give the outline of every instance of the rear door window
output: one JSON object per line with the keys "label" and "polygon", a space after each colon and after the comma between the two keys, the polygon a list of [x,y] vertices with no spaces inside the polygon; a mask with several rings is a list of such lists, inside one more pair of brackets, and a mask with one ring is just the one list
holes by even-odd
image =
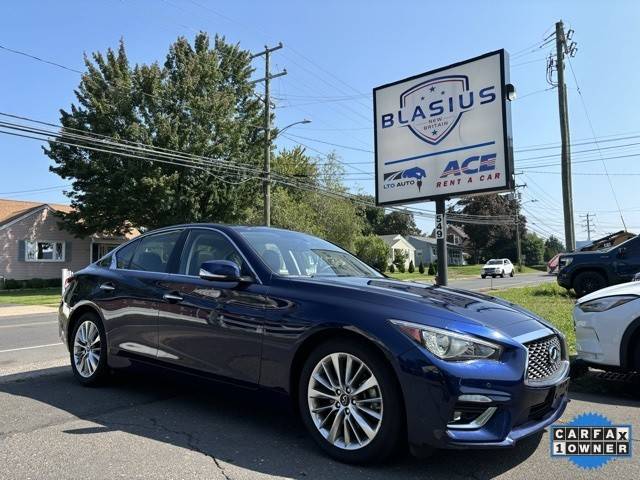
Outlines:
{"label": "rear door window", "polygon": [[166,273],[170,257],[177,242],[181,234],[181,231],[169,231],[171,232],[160,233],[147,236],[143,238],[139,241],[139,245],[136,249],[130,264],[129,269],[134,270]]}
{"label": "rear door window", "polygon": [[126,245],[120,249],[115,253],[116,257],[116,268],[121,269],[129,269],[130,264],[139,241],[135,241]]}

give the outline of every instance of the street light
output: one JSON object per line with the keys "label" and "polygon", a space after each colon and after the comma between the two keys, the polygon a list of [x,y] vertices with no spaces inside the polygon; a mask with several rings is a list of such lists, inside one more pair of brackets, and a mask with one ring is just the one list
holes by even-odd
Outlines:
{"label": "street light", "polygon": [[296,125],[303,124],[307,124],[311,123],[311,120],[307,119],[303,119],[303,120],[292,123],[278,130],[274,139],[287,129]]}
{"label": "street light", "polygon": [[[270,124],[270,120],[267,116],[265,131],[265,153],[264,176],[263,184],[264,196],[264,222],[265,226],[269,227],[271,223],[271,195],[270,172],[270,151],[271,147]],[[312,123],[307,119],[303,119],[303,120],[292,123],[277,132],[274,138],[281,134],[285,130],[295,125]]]}

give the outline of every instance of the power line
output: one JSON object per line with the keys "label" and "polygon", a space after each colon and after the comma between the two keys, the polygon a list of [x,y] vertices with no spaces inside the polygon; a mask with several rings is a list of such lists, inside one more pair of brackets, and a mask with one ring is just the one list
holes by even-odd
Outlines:
{"label": "power line", "polygon": [[595,130],[592,123],[583,95],[578,83],[577,77],[573,68],[570,57],[569,56],[568,61],[572,74],[581,102],[588,123],[597,149],[600,156],[605,173],[606,174],[611,191],[613,197],[620,215],[621,220],[625,231],[627,230],[625,222],[619,202],[605,162],[601,152],[599,144],[596,138]]}

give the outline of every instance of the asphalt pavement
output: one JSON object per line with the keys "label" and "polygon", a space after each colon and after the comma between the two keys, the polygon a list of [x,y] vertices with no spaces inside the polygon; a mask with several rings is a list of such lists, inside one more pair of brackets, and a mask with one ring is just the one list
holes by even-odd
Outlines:
{"label": "asphalt pavement", "polygon": [[[308,436],[285,400],[262,392],[249,391],[161,374],[151,375],[120,374],[113,377],[107,386],[99,388],[81,387],[72,376],[66,348],[58,343],[55,314],[0,317],[0,479],[92,479],[113,478],[238,479],[287,478],[316,479],[469,479],[502,478],[514,479],[605,478],[640,478],[640,462],[636,454],[629,460],[616,460],[595,471],[580,470],[567,460],[550,459],[548,433],[524,440],[511,450],[438,451],[430,458],[420,460],[404,454],[385,464],[366,468],[340,464],[324,456]],[[634,444],[637,450],[640,427],[640,381],[637,377],[603,376],[592,372],[587,378],[573,383],[570,394],[572,401],[561,421],[568,421],[577,414],[592,411],[605,415],[615,423],[629,423],[634,426]]]}

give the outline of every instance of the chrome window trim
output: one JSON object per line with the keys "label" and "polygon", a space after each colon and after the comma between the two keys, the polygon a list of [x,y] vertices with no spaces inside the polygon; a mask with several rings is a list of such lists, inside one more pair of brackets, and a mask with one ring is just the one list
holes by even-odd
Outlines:
{"label": "chrome window trim", "polygon": [[154,234],[168,233],[174,231],[178,231],[182,232],[186,230],[190,231],[192,230],[199,229],[210,230],[221,234],[230,242],[246,263],[252,272],[258,284],[264,284],[253,267],[244,254],[234,241],[224,232],[214,227],[200,226],[195,227],[183,226],[178,228],[168,228],[165,230],[155,230],[139,236],[121,245],[116,249],[108,253],[112,255],[112,261],[109,269],[132,272],[147,273],[159,273],[167,275],[175,275],[190,278],[201,278],[198,276],[188,275],[179,273],[165,272],[153,272],[142,270],[116,268],[116,256],[118,251],[133,242]]}

